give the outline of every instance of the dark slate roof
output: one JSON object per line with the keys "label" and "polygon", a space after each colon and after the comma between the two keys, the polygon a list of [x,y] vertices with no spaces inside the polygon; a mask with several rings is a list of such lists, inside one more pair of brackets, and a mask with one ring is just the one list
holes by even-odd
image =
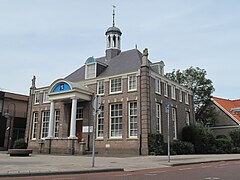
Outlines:
{"label": "dark slate roof", "polygon": [[[106,60],[105,55],[104,57],[96,58],[96,61],[99,62],[103,63],[107,65],[106,69],[99,75],[98,76],[97,78],[112,76],[118,75],[119,74],[128,73],[136,71],[140,68],[141,64],[141,60],[142,56],[141,52],[136,49],[131,49],[133,50],[130,50],[122,52],[117,56],[109,60]],[[85,80],[85,65],[82,66],[82,67],[78,69],[74,72],[66,77],[65,79],[72,82],[76,82],[80,81]]]}

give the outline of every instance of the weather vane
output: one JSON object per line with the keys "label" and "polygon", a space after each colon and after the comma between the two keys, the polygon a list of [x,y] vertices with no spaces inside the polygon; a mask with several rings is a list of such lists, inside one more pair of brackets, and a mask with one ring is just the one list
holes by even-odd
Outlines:
{"label": "weather vane", "polygon": [[114,5],[112,5],[113,9],[113,28],[115,25],[115,10],[116,6]]}

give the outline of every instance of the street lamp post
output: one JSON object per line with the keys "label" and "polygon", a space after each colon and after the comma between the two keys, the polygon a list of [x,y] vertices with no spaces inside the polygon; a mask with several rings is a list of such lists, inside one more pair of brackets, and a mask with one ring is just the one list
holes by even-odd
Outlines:
{"label": "street lamp post", "polygon": [[165,110],[167,114],[167,126],[168,124],[167,131],[167,139],[168,151],[167,149],[168,153],[168,163],[170,163],[170,107],[171,107],[174,105],[170,102],[165,102],[165,107],[166,109]]}
{"label": "street lamp post", "polygon": [[[4,117],[8,119],[9,121],[9,127],[7,128],[8,132],[8,136],[7,149],[11,148],[8,146],[11,146],[11,142],[10,144],[11,140],[12,132],[13,131],[12,128],[12,120],[14,121],[15,114],[15,110],[16,108],[15,103],[9,103],[8,106],[7,111],[4,115]],[[10,105],[13,105],[13,113],[12,116],[9,112]]]}

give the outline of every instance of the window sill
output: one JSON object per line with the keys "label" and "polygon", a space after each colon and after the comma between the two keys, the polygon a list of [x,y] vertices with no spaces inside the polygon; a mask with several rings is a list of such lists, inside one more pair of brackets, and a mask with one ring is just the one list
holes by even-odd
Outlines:
{"label": "window sill", "polygon": [[107,141],[122,141],[124,139],[122,137],[116,138],[110,137],[112,138],[108,138]]}
{"label": "window sill", "polygon": [[136,137],[130,137],[126,139],[128,140],[126,141],[135,141],[139,139]]}
{"label": "window sill", "polygon": [[123,92],[121,91],[117,91],[119,92],[110,92],[109,95],[113,95],[120,94]]}
{"label": "window sill", "polygon": [[104,94],[96,94],[99,96],[104,96]]}
{"label": "window sill", "polygon": [[47,101],[43,102],[43,104],[47,104],[52,103],[50,101]]}
{"label": "window sill", "polygon": [[97,136],[96,141],[103,141],[105,139],[102,137],[98,137]]}
{"label": "window sill", "polygon": [[136,92],[138,90],[136,89],[131,89],[133,90],[128,90],[128,92]]}

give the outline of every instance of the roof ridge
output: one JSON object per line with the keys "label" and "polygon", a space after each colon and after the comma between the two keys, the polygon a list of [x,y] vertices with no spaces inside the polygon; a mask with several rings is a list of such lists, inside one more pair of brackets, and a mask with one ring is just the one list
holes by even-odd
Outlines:
{"label": "roof ridge", "polygon": [[213,99],[217,99],[229,101],[233,102],[238,101],[240,101],[240,99],[235,99],[233,100],[224,98],[216,97],[212,97]]}

